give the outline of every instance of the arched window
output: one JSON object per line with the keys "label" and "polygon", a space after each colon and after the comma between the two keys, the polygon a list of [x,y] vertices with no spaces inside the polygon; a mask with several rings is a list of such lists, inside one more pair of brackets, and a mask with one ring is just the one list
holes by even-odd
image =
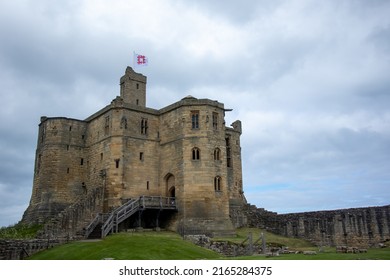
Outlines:
{"label": "arched window", "polygon": [[214,159],[215,161],[219,161],[220,159],[220,154],[221,152],[219,148],[216,148],[214,151]]}
{"label": "arched window", "polygon": [[216,176],[214,179],[214,188],[216,192],[219,191],[221,191],[221,178],[220,176]]}
{"label": "arched window", "polygon": [[200,160],[200,151],[199,149],[195,147],[195,148],[192,149],[192,160]]}

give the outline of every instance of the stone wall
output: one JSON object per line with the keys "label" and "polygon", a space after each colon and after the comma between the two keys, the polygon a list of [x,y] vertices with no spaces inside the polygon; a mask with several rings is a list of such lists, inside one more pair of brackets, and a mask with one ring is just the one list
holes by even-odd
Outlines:
{"label": "stone wall", "polygon": [[0,260],[22,260],[36,253],[58,245],[66,243],[69,240],[65,239],[53,239],[55,240],[45,239],[17,240],[0,239]]}
{"label": "stone wall", "polygon": [[246,211],[248,216],[248,225],[266,229],[274,233],[290,237],[301,238],[308,240],[319,246],[345,246],[368,247],[375,247],[386,240],[390,240],[390,205],[385,206],[345,209],[326,211],[307,212],[303,213],[281,214],[281,215],[251,206],[248,206]]}
{"label": "stone wall", "polygon": [[0,260],[15,260],[24,259],[33,254],[38,252],[70,241],[84,238],[84,229],[102,209],[103,199],[103,188],[97,188],[89,191],[87,195],[75,203],[65,209],[45,223],[44,229],[37,234],[38,239],[22,240],[24,239],[12,240],[4,239],[0,240]]}
{"label": "stone wall", "polygon": [[97,214],[102,212],[103,196],[103,188],[97,188],[90,191],[86,197],[84,197],[58,214],[57,216],[53,218],[44,225],[44,230],[38,234],[39,237],[47,239],[59,238],[72,239],[80,239],[84,238],[84,230],[96,216]]}

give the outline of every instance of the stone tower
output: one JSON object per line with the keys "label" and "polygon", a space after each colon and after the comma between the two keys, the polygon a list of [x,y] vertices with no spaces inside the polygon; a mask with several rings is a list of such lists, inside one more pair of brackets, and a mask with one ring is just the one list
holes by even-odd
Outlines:
{"label": "stone tower", "polygon": [[41,117],[36,154],[33,189],[30,204],[21,220],[26,223],[41,223],[53,217],[99,187],[104,189],[104,202],[96,208],[103,212],[110,212],[130,199],[145,195],[174,197],[179,211],[171,217],[167,227],[173,230],[186,229],[195,231],[199,229],[214,235],[234,234],[234,228],[244,222],[237,211],[246,203],[243,195],[240,138],[241,132],[241,121],[235,121],[231,127],[226,127],[224,117],[227,110],[221,102],[205,99],[199,99],[188,96],[177,102],[158,110],[146,107],[146,77],[128,67],[120,81],[120,95],[107,106],[84,120],[78,120],[60,117]]}

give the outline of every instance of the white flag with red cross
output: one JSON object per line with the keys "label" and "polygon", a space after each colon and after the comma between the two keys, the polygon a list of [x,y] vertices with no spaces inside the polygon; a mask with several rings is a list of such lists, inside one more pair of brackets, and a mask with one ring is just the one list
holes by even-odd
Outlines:
{"label": "white flag with red cross", "polygon": [[136,67],[143,66],[147,66],[148,64],[148,59],[145,55],[139,54],[138,54],[134,52],[133,61],[134,66]]}

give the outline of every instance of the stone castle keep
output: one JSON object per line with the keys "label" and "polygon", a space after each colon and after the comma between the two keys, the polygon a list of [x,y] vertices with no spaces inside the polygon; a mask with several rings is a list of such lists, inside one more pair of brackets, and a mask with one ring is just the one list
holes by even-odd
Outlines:
{"label": "stone castle keep", "polygon": [[166,219],[166,227],[177,231],[179,225],[193,229],[201,229],[208,233],[220,235],[229,235],[234,233],[235,226],[243,222],[243,218],[233,213],[246,204],[243,192],[240,139],[241,131],[241,121],[235,121],[230,128],[225,125],[224,115],[227,110],[221,102],[205,99],[199,99],[188,96],[177,102],[159,110],[146,107],[146,86],[147,78],[128,67],[120,81],[120,94],[107,106],[84,120],[80,120],[63,117],[41,117],[36,154],[33,188],[30,202],[21,222],[30,223],[42,223],[55,217],[79,201],[95,195],[98,188],[103,192],[90,203],[84,217],[77,217],[86,221],[98,212],[109,213],[130,200],[141,196],[173,198],[177,211]]}
{"label": "stone castle keep", "polygon": [[286,214],[280,215],[246,203],[243,190],[240,138],[242,132],[240,120],[235,121],[231,127],[225,125],[225,113],[231,109],[224,109],[224,104],[210,99],[199,99],[188,96],[175,103],[161,109],[146,108],[146,77],[128,67],[120,81],[120,94],[110,104],[84,120],[80,120],[63,117],[41,117],[36,153],[33,187],[30,203],[22,218],[22,223],[46,225],[43,238],[56,237],[60,238],[87,237],[97,228],[99,238],[119,230],[133,228],[164,228],[184,234],[235,235],[235,229],[241,226],[263,228],[274,233],[308,240],[318,245],[336,246],[340,245],[373,247],[390,239],[390,206]]}

